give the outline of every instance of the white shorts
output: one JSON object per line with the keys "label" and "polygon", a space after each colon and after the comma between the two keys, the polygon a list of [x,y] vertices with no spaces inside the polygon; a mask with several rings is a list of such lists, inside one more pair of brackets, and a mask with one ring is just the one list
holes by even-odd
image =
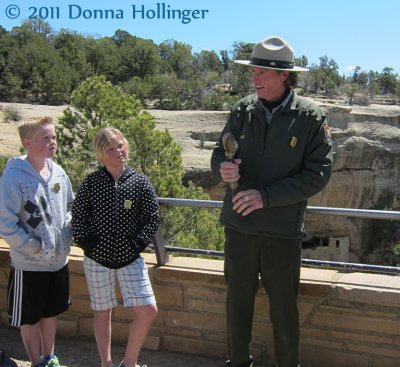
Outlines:
{"label": "white shorts", "polygon": [[148,274],[148,270],[143,258],[144,257],[140,257],[130,264],[120,269],[110,269],[100,264],[85,256],[84,257],[84,269],[91,301],[91,308],[96,311],[101,311],[111,309],[117,306],[118,302],[116,297],[115,288],[115,281],[118,280],[123,300],[124,307],[144,306],[157,303],[156,302]]}

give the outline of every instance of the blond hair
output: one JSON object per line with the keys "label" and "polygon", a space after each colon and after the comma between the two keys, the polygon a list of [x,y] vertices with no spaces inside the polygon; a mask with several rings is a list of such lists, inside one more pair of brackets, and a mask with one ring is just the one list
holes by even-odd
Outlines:
{"label": "blond hair", "polygon": [[115,128],[111,127],[107,127],[100,130],[96,135],[93,142],[93,150],[97,160],[100,164],[104,165],[104,158],[106,153],[106,149],[108,148],[111,143],[111,140],[120,138],[123,142],[127,150],[130,148],[128,142],[122,133],[122,132]]}
{"label": "blond hair", "polygon": [[40,119],[32,119],[26,120],[20,123],[17,128],[22,143],[23,143],[23,139],[28,138],[28,139],[33,137],[32,136],[42,127],[48,125],[55,125],[54,121],[52,117],[47,116]]}

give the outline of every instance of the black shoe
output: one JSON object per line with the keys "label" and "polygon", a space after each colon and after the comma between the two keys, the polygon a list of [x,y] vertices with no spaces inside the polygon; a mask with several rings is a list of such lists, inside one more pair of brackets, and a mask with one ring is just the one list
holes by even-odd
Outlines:
{"label": "black shoe", "polygon": [[2,351],[0,349],[0,367],[18,367],[18,366],[15,361],[14,361],[9,357]]}

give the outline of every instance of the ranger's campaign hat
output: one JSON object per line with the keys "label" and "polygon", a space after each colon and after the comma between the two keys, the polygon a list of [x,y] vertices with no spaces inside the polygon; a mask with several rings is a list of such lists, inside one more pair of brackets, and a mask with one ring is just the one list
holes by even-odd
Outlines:
{"label": "ranger's campaign hat", "polygon": [[295,66],[293,49],[290,44],[281,38],[276,36],[272,36],[254,45],[250,59],[251,60],[234,60],[235,63],[251,66],[271,69],[295,72],[300,71],[309,71],[306,68]]}

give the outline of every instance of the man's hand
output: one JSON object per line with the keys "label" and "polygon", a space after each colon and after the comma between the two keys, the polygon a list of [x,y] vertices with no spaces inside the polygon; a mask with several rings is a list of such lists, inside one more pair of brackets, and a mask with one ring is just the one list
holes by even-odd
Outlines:
{"label": "man's hand", "polygon": [[220,165],[220,173],[223,181],[227,183],[231,183],[236,182],[238,181],[240,177],[239,170],[239,166],[241,162],[241,160],[240,159],[236,159],[232,162],[227,161],[223,161]]}
{"label": "man's hand", "polygon": [[232,199],[233,205],[233,210],[240,214],[246,216],[255,210],[263,207],[263,203],[261,195],[259,191],[254,189],[249,190],[241,191],[236,194]]}

